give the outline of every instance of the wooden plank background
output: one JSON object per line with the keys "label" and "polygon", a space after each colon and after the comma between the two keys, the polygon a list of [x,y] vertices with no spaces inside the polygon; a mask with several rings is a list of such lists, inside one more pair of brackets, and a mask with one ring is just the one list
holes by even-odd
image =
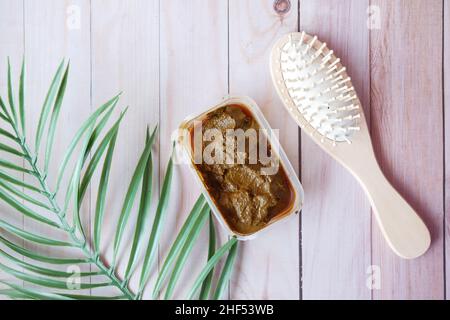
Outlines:
{"label": "wooden plank background", "polygon": [[[269,54],[274,40],[286,33],[296,31],[298,18],[297,4],[293,3],[290,12],[284,16],[276,15],[273,9],[273,1],[231,0],[229,4],[229,87],[231,95],[247,95],[252,97],[261,108],[273,128],[280,128],[280,140],[289,158],[297,171],[299,162],[298,127],[291,121],[287,112],[279,106],[279,101],[268,71]],[[269,298],[278,299],[298,299],[300,294],[299,285],[299,229],[298,216],[277,225],[266,235],[253,241],[245,242],[240,247],[240,254],[231,287],[231,299],[265,299]]]}
{"label": "wooden plank background", "polygon": [[[305,207],[302,213],[303,293],[305,299],[371,299],[371,292],[365,285],[367,268],[371,265],[370,256],[370,230],[371,222],[370,207],[363,192],[353,177],[343,168],[326,154],[305,135],[302,139],[301,158],[302,180],[305,190]],[[367,114],[369,107],[369,88],[368,31],[365,26],[368,1],[354,0],[337,1],[312,0],[300,2],[300,29],[316,35],[329,44],[349,69],[349,73]]]}
{"label": "wooden plank background", "polygon": [[[247,95],[255,99],[274,128],[280,130],[280,140],[300,177],[305,190],[305,205],[302,214],[276,226],[266,236],[241,244],[235,271],[225,298],[236,299],[443,299],[450,288],[450,216],[450,168],[446,165],[450,158],[450,73],[448,61],[450,57],[450,0],[290,0],[288,13],[275,12],[274,0],[166,0],[65,0],[0,0],[0,92],[3,98],[6,92],[6,57],[10,55],[16,84],[23,53],[27,62],[27,123],[34,132],[43,98],[52,74],[63,57],[71,59],[71,72],[52,164],[57,163],[71,136],[93,109],[122,90],[121,108],[130,106],[118,138],[111,181],[110,199],[102,247],[108,252],[106,259],[111,260],[111,242],[123,195],[143,145],[146,126],[159,123],[160,129],[154,161],[161,182],[171,150],[170,136],[184,118],[212,106],[228,95]],[[301,133],[282,107],[271,83],[268,66],[268,55],[273,44],[282,34],[303,29],[327,42],[347,66],[365,110],[379,161],[389,179],[425,220],[432,233],[433,242],[430,251],[422,258],[412,261],[400,260],[388,249],[371,214],[370,206],[356,180]],[[162,261],[172,238],[199,194],[199,189],[192,185],[191,173],[181,164],[175,167],[175,186],[166,227],[170,232],[161,239],[158,261]],[[207,235],[206,227],[188,262],[190,272],[183,274],[175,298],[183,297],[206,258]],[[26,229],[44,233],[43,229],[31,221],[14,216],[6,205],[0,203],[0,214]],[[89,191],[83,214],[87,225],[91,224],[96,195],[94,189]],[[226,241],[226,233],[219,232],[220,242]],[[131,286],[135,289],[137,279],[132,279]],[[124,240],[129,240],[131,228]],[[94,294],[106,291],[95,289]]]}
{"label": "wooden plank background", "polygon": [[[445,240],[444,244],[445,254],[445,267],[446,265],[445,273],[446,275],[450,274],[450,255],[449,251],[450,245],[450,214],[448,214],[450,207],[450,167],[448,164],[450,161],[450,61],[449,63],[450,55],[450,33],[445,31],[450,29],[450,1],[444,1],[443,9],[444,9],[444,57],[443,61],[444,75],[443,79],[444,81],[444,89],[443,93],[444,99],[444,106],[443,110],[444,114],[444,126],[445,130],[444,135],[444,141],[445,143],[444,148],[445,152],[444,165],[445,172],[444,189],[445,198],[444,209],[444,214],[445,218],[444,225],[444,232]],[[450,277],[446,276],[446,293],[450,292]],[[445,298],[449,299],[448,294]]]}
{"label": "wooden plank background", "polygon": [[[432,234],[433,245],[426,255],[413,261],[403,261],[396,258],[387,247],[374,225],[373,230],[373,264],[380,265],[383,278],[381,290],[375,292],[375,298],[398,299],[398,298],[437,299],[444,297],[443,224],[444,219],[443,202],[443,172],[442,55],[442,1],[373,1],[379,7],[382,20],[380,32],[375,31],[371,33],[371,118],[373,143],[380,163],[387,177],[399,191],[423,217]],[[426,58],[427,64],[422,63]]]}

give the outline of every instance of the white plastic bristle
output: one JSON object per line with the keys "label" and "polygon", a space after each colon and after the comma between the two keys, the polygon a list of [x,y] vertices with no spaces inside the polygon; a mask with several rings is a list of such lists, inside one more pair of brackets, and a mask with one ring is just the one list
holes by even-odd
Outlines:
{"label": "white plastic bristle", "polygon": [[356,94],[352,95],[345,96],[347,97],[343,99],[345,100],[343,101],[347,102],[352,101],[356,99],[357,99],[357,98]]}
{"label": "white plastic bristle", "polygon": [[301,34],[299,42],[300,45],[303,44],[304,38],[306,34],[303,30],[303,32]]}
{"label": "white plastic bristle", "polygon": [[302,92],[303,90],[303,88],[299,87],[297,88],[290,88],[289,91],[291,93]]}
{"label": "white plastic bristle", "polygon": [[332,58],[332,57],[334,53],[334,52],[335,51],[331,50],[323,57],[322,62],[325,62]]}
{"label": "white plastic bristle", "polygon": [[[351,81],[350,77],[347,77],[347,78],[339,82],[340,86],[342,84],[347,83]],[[339,80],[343,78],[342,75],[340,75],[335,79],[339,79]]]}
{"label": "white plastic bristle", "polygon": [[329,67],[333,67],[337,65],[340,61],[339,57],[338,59],[337,59],[333,62],[331,63]]}
{"label": "white plastic bristle", "polygon": [[345,72],[346,70],[346,68],[344,67],[342,68],[335,73],[334,76],[337,76]]}
{"label": "white plastic bristle", "polygon": [[302,55],[306,55],[308,52],[310,50],[317,39],[317,37],[314,37],[305,47],[302,53],[304,54]]}
{"label": "white plastic bristle", "polygon": [[346,93],[349,92],[354,91],[354,87],[343,86],[336,90],[336,92],[342,93]]}
{"label": "white plastic bristle", "polygon": [[337,66],[330,67],[329,65],[328,70],[326,73],[326,75],[328,75],[336,70],[337,70]]}
{"label": "white plastic bristle", "polygon": [[330,140],[334,144],[341,142],[351,143],[352,135],[359,130],[358,120],[361,116],[361,109],[354,88],[351,83],[351,79],[347,76],[345,67],[341,66],[341,60],[334,56],[333,50],[328,50],[326,44],[319,41],[317,37],[310,37],[303,32],[298,36],[292,35],[282,49],[279,56],[283,84],[286,90],[280,93],[289,96],[291,102],[286,104],[297,119],[301,115],[309,124],[312,130],[311,135],[320,135],[320,141],[324,142]]}
{"label": "white plastic bristle", "polygon": [[333,76],[331,79],[331,83],[336,83],[336,81],[338,85],[340,85],[346,82],[342,81],[338,81],[341,80],[343,78],[342,75],[339,75],[339,76],[335,78]]}
{"label": "white plastic bristle", "polygon": [[319,48],[317,51],[314,55],[314,60],[320,56],[323,52],[323,51],[326,47],[326,43],[323,43]]}

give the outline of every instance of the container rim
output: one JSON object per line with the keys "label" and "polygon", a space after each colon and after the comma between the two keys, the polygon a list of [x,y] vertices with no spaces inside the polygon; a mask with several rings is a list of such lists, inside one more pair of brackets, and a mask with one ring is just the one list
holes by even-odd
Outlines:
{"label": "container rim", "polygon": [[214,215],[219,222],[227,231],[231,236],[235,236],[240,240],[249,240],[254,238],[265,232],[278,222],[286,219],[295,213],[299,213],[303,207],[304,199],[304,193],[303,188],[293,167],[279,141],[275,136],[267,120],[259,107],[254,100],[247,96],[227,96],[218,104],[200,113],[187,116],[181,123],[179,127],[181,130],[190,128],[194,120],[202,119],[208,114],[222,107],[229,105],[242,105],[248,109],[261,128],[265,129],[267,133],[267,139],[272,146],[276,153],[291,185],[294,193],[294,198],[290,207],[287,211],[274,217],[263,227],[259,230],[249,234],[242,234],[233,230],[223,216],[206,188],[202,178],[194,167],[191,144],[189,139],[185,139],[185,136],[179,135],[176,140],[177,144],[181,147],[188,161],[188,166],[198,184]]}

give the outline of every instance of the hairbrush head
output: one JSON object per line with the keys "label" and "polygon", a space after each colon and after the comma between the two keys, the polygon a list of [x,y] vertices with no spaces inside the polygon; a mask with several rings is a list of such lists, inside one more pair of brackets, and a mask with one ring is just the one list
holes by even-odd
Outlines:
{"label": "hairbrush head", "polygon": [[415,258],[425,253],[430,245],[431,238],[428,229],[414,210],[389,183],[383,174],[377,162],[373,149],[368,128],[361,105],[350,79],[340,61],[326,45],[314,37],[303,32],[290,34],[281,38],[274,46],[271,56],[271,72],[274,83],[283,103],[299,126],[324,150],[338,161],[355,176],[368,196],[381,231],[392,249],[401,257],[408,259]]}
{"label": "hairbrush head", "polygon": [[299,124],[304,130],[308,127],[301,124],[306,121],[310,128],[309,132],[313,134],[319,134],[322,142],[330,141],[334,145],[341,142],[351,143],[353,134],[360,129],[362,111],[360,103],[351,81],[340,61],[331,50],[327,48],[326,43],[321,43],[316,36],[312,37],[304,32],[300,34],[291,34],[273,51],[273,56],[278,66],[272,66],[272,70],[278,90],[285,99],[285,103],[295,117],[301,117],[305,120]]}

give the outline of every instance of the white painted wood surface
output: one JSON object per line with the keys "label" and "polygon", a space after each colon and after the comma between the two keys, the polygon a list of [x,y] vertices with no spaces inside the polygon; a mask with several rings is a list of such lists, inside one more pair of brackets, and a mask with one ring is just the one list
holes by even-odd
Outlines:
{"label": "white painted wood surface", "polygon": [[[27,0],[24,4],[24,23],[26,67],[27,76],[26,87],[26,112],[27,133],[28,137],[34,137],[39,119],[39,111],[43,103],[52,78],[62,58],[70,59],[72,67],[67,85],[70,89],[64,97],[64,104],[57,129],[59,133],[52,151],[50,166],[56,168],[62,160],[65,152],[73,136],[83,121],[87,118],[91,111],[90,84],[90,41],[89,19],[80,19],[79,24],[73,28],[61,27],[66,25],[68,13],[75,8],[82,14],[89,15],[89,1],[81,0],[72,2],[71,7],[61,1],[47,0],[38,2]],[[25,219],[25,229],[35,233],[58,237],[67,240],[61,232],[50,230],[46,227],[30,219]],[[28,244],[27,249],[46,254],[52,253],[55,248]],[[50,170],[48,176],[50,188],[54,188],[58,170]],[[89,222],[90,217],[89,206],[83,205],[83,220]],[[61,255],[80,254],[70,248],[57,250]],[[42,143],[39,154],[42,161],[45,150],[45,144]],[[27,177],[25,181],[32,184],[36,183],[36,179]],[[68,174],[63,181],[68,182]],[[59,197],[58,201],[63,201],[63,197]],[[29,142],[34,147],[34,140]],[[85,268],[80,271],[90,271]],[[20,71],[16,70],[16,75]]]}
{"label": "white painted wood surface", "polygon": [[[297,3],[293,3],[288,14],[284,15],[277,15],[273,9],[273,1],[231,0],[229,4],[229,83],[230,95],[247,95],[253,98],[259,106],[273,128],[279,129],[280,141],[295,169],[298,170],[299,157],[298,128],[289,115],[282,107],[272,82],[268,63],[271,49],[275,42],[281,35],[297,30],[298,14]],[[251,241],[243,243],[240,247],[239,256],[231,287],[231,299],[298,299],[300,294],[298,283],[300,278],[299,250],[299,216],[293,217],[277,225],[268,233]]]}
{"label": "white painted wood surface", "polygon": [[[202,0],[188,1],[161,1],[160,15],[161,40],[160,47],[161,96],[160,111],[161,139],[160,177],[163,178],[172,147],[171,136],[174,131],[186,117],[200,113],[218,103],[228,92],[227,77],[228,63],[227,18],[227,2]],[[185,165],[176,165],[175,170],[175,188],[172,194],[170,210],[172,214],[166,221],[166,230],[172,230],[163,236],[160,253],[161,263],[170,246],[174,236],[183,224],[185,218],[200,194],[200,190],[192,178],[192,174]],[[180,284],[174,293],[176,298],[185,297],[191,287],[192,283],[204,264],[207,256],[208,231],[207,224],[198,239],[185,268],[190,271],[183,274],[180,280]],[[223,243],[227,238],[223,230],[219,236]],[[217,245],[221,244],[220,239]]]}
{"label": "white painted wood surface", "polygon": [[[328,156],[306,136],[302,136],[302,148],[301,159],[302,180],[305,190],[305,207],[302,214],[303,294],[305,299],[371,299],[371,292],[365,285],[367,268],[371,265],[370,246],[370,228],[371,222],[370,207],[360,186],[348,172]],[[368,1],[355,0],[335,1],[331,2],[326,0],[320,1],[312,0],[310,1],[301,1],[300,14],[300,29],[316,35],[330,47],[348,68],[348,71],[365,111],[368,121],[370,121],[368,31],[365,26]]]}
{"label": "white painted wood surface", "polygon": [[[371,94],[372,135],[378,159],[387,177],[399,191],[421,215],[431,232],[433,244],[427,253],[420,258],[410,261],[399,260],[389,251],[375,226],[373,230],[372,247],[373,265],[380,265],[382,277],[381,289],[374,292],[374,299],[444,299],[444,273],[443,228],[444,214],[443,165],[442,44],[442,2],[424,0],[411,2],[382,0],[372,2],[379,6],[382,19],[380,30],[373,30],[371,40]],[[422,63],[426,59],[427,63]]]}
{"label": "white painted wood surface", "polygon": [[[127,113],[121,126],[116,144],[114,160],[111,175],[109,193],[103,230],[102,250],[108,252],[107,259],[111,263],[113,248],[112,244],[118,220],[128,185],[144,146],[146,127],[152,128],[159,122],[159,47],[159,4],[155,1],[135,0],[126,2],[118,0],[91,1],[92,85],[92,103],[95,108],[120,92],[123,92],[118,105],[119,110],[123,110],[129,105]],[[119,256],[124,257],[118,262],[121,275],[125,270],[135,225],[137,204],[135,204],[122,244]],[[154,158],[154,170],[158,173],[158,146]],[[132,288],[136,289],[138,278],[133,277],[130,283]],[[92,214],[94,214],[96,195],[93,190],[92,205]],[[154,195],[158,193],[158,183],[154,183]]]}
{"label": "white painted wood surface", "polygon": [[[445,117],[444,121],[445,135],[445,143],[444,147],[445,151],[444,165],[445,171],[445,194],[444,213],[445,219],[444,223],[445,249],[444,253],[445,257],[446,275],[450,274],[450,216],[449,212],[450,208],[450,166],[448,165],[450,162],[450,59],[450,33],[445,31],[450,29],[450,1],[444,1],[444,59],[443,58],[444,66],[444,108],[443,108]],[[450,279],[447,275],[446,280],[446,292],[448,293],[450,289]],[[449,299],[447,294],[447,299]]]}
{"label": "white painted wood surface", "polygon": [[[146,125],[160,124],[160,133],[154,156],[155,171],[163,178],[171,148],[170,135],[182,119],[215,104],[229,93],[249,95],[256,100],[273,127],[280,130],[281,142],[294,166],[299,172],[305,191],[305,205],[302,215],[274,228],[267,236],[242,244],[227,298],[236,299],[359,299],[444,298],[444,261],[447,268],[447,289],[449,289],[450,177],[448,165],[444,167],[444,141],[446,164],[449,159],[449,63],[445,64],[445,78],[442,84],[442,64],[449,56],[449,37],[450,5],[448,0],[291,0],[291,9],[285,16],[274,12],[272,0],[193,0],[129,0],[42,0],[0,0],[0,93],[6,97],[6,57],[11,55],[16,86],[23,52],[27,59],[27,121],[33,131],[52,74],[62,57],[71,58],[71,74],[61,117],[53,162],[57,163],[75,130],[93,109],[120,91],[124,91],[118,108],[130,106],[120,132],[113,166],[109,204],[102,247],[109,250],[105,260],[111,260],[111,245],[115,224],[132,171],[142,149]],[[389,178],[426,221],[432,231],[433,243],[430,251],[425,257],[413,262],[402,261],[389,251],[371,217],[370,207],[361,189],[351,176],[306,137],[299,138],[297,127],[284,110],[271,84],[268,62],[271,46],[279,36],[300,28],[325,40],[347,66],[370,123],[378,157]],[[161,265],[173,237],[199,194],[187,169],[177,165],[175,169],[175,187],[165,229],[174,231],[165,235],[161,241],[158,260]],[[183,275],[174,297],[183,297],[206,258],[207,235],[206,227],[188,262],[189,273]],[[4,204],[0,204],[0,214],[29,230],[42,231],[34,223],[16,216]],[[371,290],[366,286],[371,265],[381,272],[381,290]],[[84,220],[88,226],[93,215],[96,192],[93,188],[87,196],[92,200],[83,209]],[[380,27],[369,31],[367,24],[369,5],[373,5],[370,15],[375,18],[379,8]],[[222,243],[227,239],[223,231],[220,236]],[[96,288],[93,294],[105,291]]]}
{"label": "white painted wood surface", "polygon": [[[3,93],[7,91],[7,83],[6,79],[7,71],[7,57],[18,57],[22,56],[24,48],[23,43],[24,38],[23,23],[23,3],[18,1],[11,0],[0,2],[0,73],[2,74],[0,84],[0,92],[2,92],[2,99],[5,100],[6,98]],[[20,215],[2,214],[2,219],[19,226],[24,226],[24,218]],[[9,212],[8,204],[0,203],[0,213]],[[6,161],[14,161],[17,159],[14,155],[2,154]],[[20,70],[20,60],[15,61],[11,61],[15,71]],[[0,271],[0,279],[9,279],[11,278]],[[6,138],[0,137],[0,143],[8,143]],[[20,178],[21,174],[17,173],[15,177]]]}

